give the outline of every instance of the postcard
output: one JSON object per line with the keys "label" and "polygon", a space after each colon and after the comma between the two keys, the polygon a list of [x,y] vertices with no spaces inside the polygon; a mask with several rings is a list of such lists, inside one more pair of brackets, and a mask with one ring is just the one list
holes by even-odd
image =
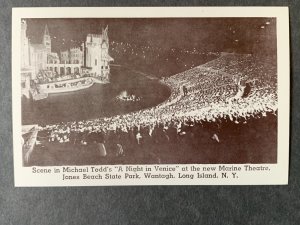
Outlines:
{"label": "postcard", "polygon": [[15,187],[42,186],[90,186],[165,185],[261,185],[288,184],[289,142],[290,73],[289,68],[289,24],[287,7],[135,7],[59,8],[14,8],[12,14],[12,73],[14,164]]}

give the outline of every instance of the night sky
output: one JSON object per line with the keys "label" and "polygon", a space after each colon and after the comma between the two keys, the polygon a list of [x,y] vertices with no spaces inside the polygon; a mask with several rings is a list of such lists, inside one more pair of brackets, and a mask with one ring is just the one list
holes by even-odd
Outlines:
{"label": "night sky", "polygon": [[101,29],[108,25],[110,41],[130,43],[139,46],[144,46],[157,47],[167,50],[171,48],[186,49],[191,49],[195,48],[201,51],[232,51],[246,53],[267,53],[271,54],[276,53],[276,18],[176,18],[168,19],[164,18],[162,19],[27,19],[28,26],[27,33],[32,43],[37,43],[41,42],[45,26],[47,23],[52,40],[52,50],[56,52],[67,49],[74,46],[79,46],[88,33],[101,33]]}

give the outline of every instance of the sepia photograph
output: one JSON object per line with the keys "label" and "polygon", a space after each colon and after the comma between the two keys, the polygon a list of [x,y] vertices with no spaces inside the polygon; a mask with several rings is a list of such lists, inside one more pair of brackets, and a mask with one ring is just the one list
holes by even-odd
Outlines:
{"label": "sepia photograph", "polygon": [[[69,18],[51,17],[39,18],[21,17],[19,21],[20,35],[19,76],[21,112],[21,121],[22,167],[84,166],[89,165],[149,165],[220,164],[278,164],[278,63],[277,18],[273,16],[239,17],[180,17],[96,18],[76,17]],[[283,75],[288,81],[289,73]]]}

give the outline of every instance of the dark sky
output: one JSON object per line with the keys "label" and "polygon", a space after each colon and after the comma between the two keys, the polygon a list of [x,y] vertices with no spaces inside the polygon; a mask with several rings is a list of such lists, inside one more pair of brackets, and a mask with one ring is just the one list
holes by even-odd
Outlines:
{"label": "dark sky", "polygon": [[142,19],[27,19],[28,27],[27,34],[31,40],[36,43],[41,42],[42,35],[46,24],[48,25],[49,31],[52,38],[53,51],[57,51],[69,48],[71,46],[79,46],[88,33],[100,33],[102,28],[109,25],[109,35],[110,41],[125,42],[132,44],[147,46],[148,45],[158,47],[164,49],[177,48],[181,49],[185,48],[190,49],[195,47],[199,50],[212,51],[225,51],[232,50],[240,52],[273,51],[276,50],[276,19],[272,18],[180,18]]}

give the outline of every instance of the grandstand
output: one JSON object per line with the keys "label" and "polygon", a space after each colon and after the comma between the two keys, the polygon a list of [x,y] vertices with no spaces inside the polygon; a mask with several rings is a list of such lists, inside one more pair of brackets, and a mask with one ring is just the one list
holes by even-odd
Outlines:
{"label": "grandstand", "polygon": [[[103,143],[110,149],[115,149],[117,145],[122,145],[125,156],[137,156],[139,148],[150,149],[147,157],[154,157],[156,163],[161,163],[163,153],[157,153],[157,147],[162,145],[167,149],[187,134],[197,137],[199,129],[208,134],[207,138],[226,143],[225,139],[232,131],[224,133],[234,123],[242,129],[260,118],[267,118],[266,122],[260,130],[265,132],[269,125],[268,118],[273,118],[272,127],[277,121],[277,78],[276,65],[271,58],[259,58],[253,55],[233,54],[222,54],[219,58],[188,70],[160,80],[171,89],[171,97],[164,102],[154,107],[127,114],[82,121],[77,121],[48,125],[40,128],[40,136],[44,136],[44,140],[49,144],[60,145],[83,146],[98,142]],[[269,162],[276,162],[276,154],[273,147],[272,150],[263,150],[274,156],[268,158]],[[228,161],[232,162],[259,162],[246,157],[240,161]],[[187,87],[187,94],[182,93],[182,86]],[[248,94],[244,95],[246,84],[248,84]],[[272,134],[276,137],[277,130],[275,129]],[[181,143],[181,145],[190,145],[190,143]],[[178,158],[173,161],[169,163],[178,162]],[[197,131],[191,131],[194,126]],[[124,163],[130,162],[128,158]],[[209,145],[209,150],[214,145]],[[156,146],[155,149],[148,146]],[[191,144],[196,140],[192,139]],[[211,162],[206,158],[206,162]],[[218,135],[223,137],[219,139]],[[248,136],[255,138],[257,136]],[[264,160],[264,157],[258,159]]]}

